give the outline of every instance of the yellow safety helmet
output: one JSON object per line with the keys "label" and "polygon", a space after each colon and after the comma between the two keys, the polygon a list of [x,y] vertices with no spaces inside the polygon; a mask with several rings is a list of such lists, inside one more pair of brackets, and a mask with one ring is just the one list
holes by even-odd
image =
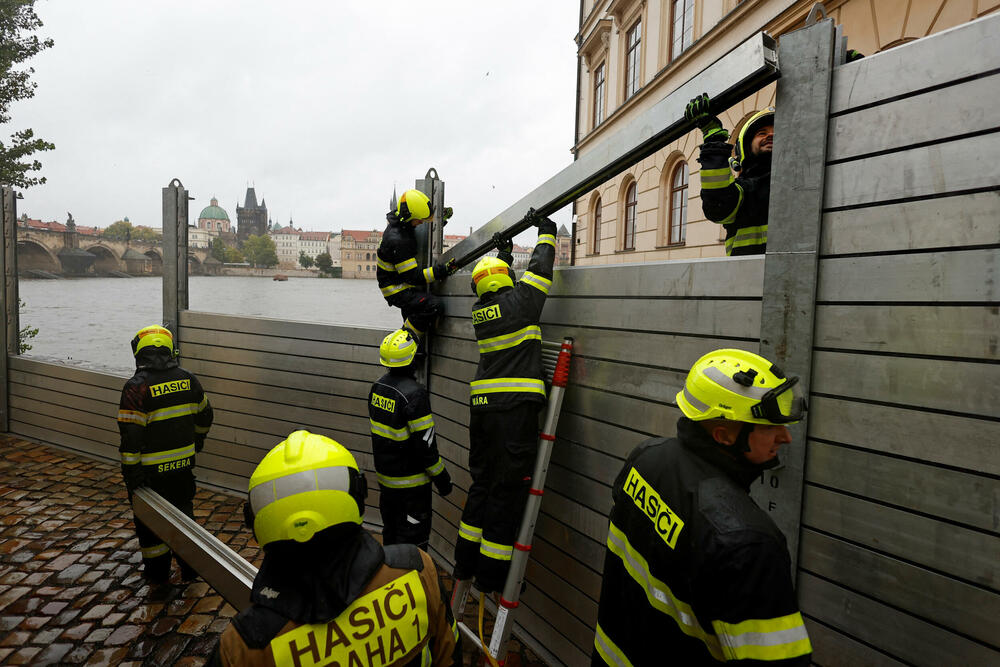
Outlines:
{"label": "yellow safety helmet", "polygon": [[774,107],[767,107],[749,118],[740,130],[734,149],[734,157],[730,159],[730,165],[736,171],[740,171],[750,152],[750,143],[758,130],[767,125],[773,125],[775,111]]}
{"label": "yellow safety helmet", "polygon": [[403,222],[408,222],[414,220],[424,220],[431,217],[433,213],[433,207],[427,195],[420,191],[415,189],[411,189],[404,192],[400,197],[397,205],[396,212],[397,217]]}
{"label": "yellow safety helmet", "polygon": [[330,438],[298,429],[268,452],[251,475],[246,519],[261,547],[281,540],[309,541],[317,532],[339,524],[361,524],[367,485],[352,454],[344,447]]}
{"label": "yellow safety helmet", "polygon": [[479,298],[486,292],[495,292],[504,287],[513,287],[513,281],[510,266],[498,257],[486,256],[479,260],[472,271],[472,288]]}
{"label": "yellow safety helmet", "polygon": [[135,335],[131,341],[131,348],[135,357],[144,349],[154,347],[163,347],[172,354],[174,353],[173,339],[170,331],[164,327],[157,325],[150,325],[139,330]]}
{"label": "yellow safety helmet", "polygon": [[759,355],[741,349],[721,349],[708,353],[697,360],[688,373],[684,387],[676,396],[676,403],[686,417],[696,421],[720,418],[734,421],[758,424],[786,424],[800,421],[807,408],[805,399],[795,395],[794,388],[800,378],[795,376],[786,377],[780,368]]}
{"label": "yellow safety helmet", "polygon": [[380,363],[384,366],[392,368],[408,366],[415,357],[417,350],[417,343],[410,331],[399,329],[388,335],[384,338],[380,346]]}

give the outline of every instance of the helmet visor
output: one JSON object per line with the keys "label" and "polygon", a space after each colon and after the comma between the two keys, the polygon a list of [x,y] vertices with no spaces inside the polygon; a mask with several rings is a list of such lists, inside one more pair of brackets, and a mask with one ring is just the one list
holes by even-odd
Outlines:
{"label": "helmet visor", "polygon": [[796,389],[799,380],[798,376],[789,376],[784,382],[767,392],[761,399],[759,403],[751,408],[751,413],[755,418],[762,419],[775,424],[785,424],[800,421],[807,410],[807,401]]}

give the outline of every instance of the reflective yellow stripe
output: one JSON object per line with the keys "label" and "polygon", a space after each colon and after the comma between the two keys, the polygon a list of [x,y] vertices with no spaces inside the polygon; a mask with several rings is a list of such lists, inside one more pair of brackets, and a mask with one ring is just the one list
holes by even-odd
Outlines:
{"label": "reflective yellow stripe", "polygon": [[433,267],[429,267],[424,269],[422,273],[425,281],[429,283],[435,281],[435,277]]}
{"label": "reflective yellow stripe", "polygon": [[481,542],[482,538],[482,529],[460,521],[459,532],[459,537],[466,540],[477,543]]}
{"label": "reflective yellow stripe", "polygon": [[404,322],[403,328],[408,330],[412,332],[418,336],[422,336],[424,333],[424,331],[419,329],[413,325],[410,319],[406,319]]}
{"label": "reflective yellow stripe", "polygon": [[195,447],[193,443],[184,447],[171,450],[149,453],[141,453],[141,459],[142,465],[154,465],[183,459],[195,456]]}
{"label": "reflective yellow stripe", "polygon": [[513,550],[513,546],[497,543],[482,539],[480,545],[480,555],[488,557],[496,560],[507,561],[511,560]]}
{"label": "reflective yellow stripe", "polygon": [[401,273],[417,268],[418,264],[417,260],[414,258],[410,258],[395,264],[397,272]]}
{"label": "reflective yellow stripe", "polygon": [[621,559],[627,571],[646,593],[647,600],[653,608],[671,617],[683,633],[704,642],[711,655],[718,660],[723,661],[723,653],[717,637],[701,627],[690,605],[676,598],[668,586],[650,573],[646,559],[632,547],[624,533],[612,522],[609,527],[609,534],[607,542],[609,550]]}
{"label": "reflective yellow stripe", "polygon": [[381,485],[390,488],[414,488],[429,483],[430,479],[426,472],[422,472],[417,474],[408,476],[394,477],[376,473],[378,481]]}
{"label": "reflective yellow stripe", "polygon": [[394,285],[390,285],[380,288],[381,293],[385,297],[391,296],[400,292],[410,289],[411,286],[407,284],[398,284]]}
{"label": "reflective yellow stripe", "polygon": [[445,467],[442,459],[439,457],[436,463],[426,469],[427,474],[433,477],[443,472]]}
{"label": "reflective yellow stripe", "polygon": [[702,169],[700,173],[701,175],[701,185],[702,189],[721,189],[736,181],[732,172],[728,167],[717,169]]}
{"label": "reflective yellow stripe", "polygon": [[387,425],[378,422],[370,418],[370,422],[371,434],[378,435],[396,441],[406,441],[409,437],[409,432],[406,428],[400,429],[395,429]]}
{"label": "reflective yellow stripe", "polygon": [[733,249],[739,247],[743,247],[767,243],[767,225],[765,225],[746,227],[738,230],[736,234],[726,240],[726,246],[727,254],[731,254]]}
{"label": "reflective yellow stripe", "polygon": [[617,645],[610,639],[598,623],[596,630],[594,645],[600,655],[607,664],[618,667],[632,667],[632,664]]}
{"label": "reflective yellow stripe", "polygon": [[730,624],[720,621],[712,621],[713,625],[727,660],[741,660],[748,659],[766,661],[782,660],[808,654],[813,650],[800,612],[796,612],[792,614],[771,619],[751,619],[735,624]]}
{"label": "reflective yellow stripe", "polygon": [[471,396],[495,393],[507,392],[514,393],[535,393],[545,396],[544,381],[530,378],[496,378],[471,382]]}
{"label": "reflective yellow stripe", "polygon": [[554,248],[556,247],[555,236],[551,234],[540,234],[537,240],[536,245],[546,244],[551,246]]}
{"label": "reflective yellow stripe", "polygon": [[204,434],[209,432],[210,428],[211,427],[204,426],[206,427],[196,425],[195,428],[195,433],[200,434]]}
{"label": "reflective yellow stripe", "polygon": [[539,275],[529,271],[526,271],[522,277],[521,281],[534,287],[547,295],[551,286],[551,280],[545,278]]}
{"label": "reflective yellow stripe", "polygon": [[383,260],[383,259],[377,256],[377,266],[382,269],[386,271],[392,272],[396,272],[395,266],[392,264]]}
{"label": "reflective yellow stripe", "polygon": [[130,465],[137,464],[141,462],[141,456],[139,452],[124,452],[124,451],[120,453],[121,457],[121,462],[126,465]]}
{"label": "reflective yellow stripe", "polygon": [[199,412],[199,406],[194,403],[187,403],[152,411],[148,413],[147,424],[171,419],[179,417],[194,415]]}
{"label": "reflective yellow stripe", "polygon": [[537,325],[529,325],[519,330],[499,336],[483,339],[477,342],[480,354],[488,353],[515,347],[528,340],[541,340],[541,328]]}
{"label": "reflective yellow stripe", "polygon": [[170,551],[166,544],[162,543],[153,546],[140,548],[143,559],[151,559],[170,553]]}
{"label": "reflective yellow stripe", "polygon": [[148,419],[147,414],[143,412],[127,410],[119,410],[116,421],[124,423],[134,423],[142,426],[146,426]]}
{"label": "reflective yellow stripe", "polygon": [[411,432],[415,432],[435,427],[435,423],[432,415],[429,414],[425,416],[408,422],[408,427]]}

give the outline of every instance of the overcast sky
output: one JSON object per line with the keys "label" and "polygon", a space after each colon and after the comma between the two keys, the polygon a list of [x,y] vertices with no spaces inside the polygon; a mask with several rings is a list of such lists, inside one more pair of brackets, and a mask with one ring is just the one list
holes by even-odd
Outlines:
{"label": "overcast sky", "polygon": [[[149,2],[130,0],[37,0],[35,9],[45,25],[38,35],[55,39],[55,46],[33,59],[37,95],[12,107],[13,119],[5,133],[28,126],[57,149],[39,155],[48,183],[25,190],[18,214],[63,222],[70,211],[78,224],[104,226],[127,215],[133,224],[161,226],[161,188],[177,177],[191,193],[191,223],[214,195],[235,223],[235,207],[252,183],[274,221],[308,230],[381,229],[394,184],[402,192],[434,166],[446,184],[446,203],[456,209],[449,233],[464,233],[487,222],[572,161],[578,0],[372,2],[229,0]],[[568,207],[556,219],[568,223]]]}

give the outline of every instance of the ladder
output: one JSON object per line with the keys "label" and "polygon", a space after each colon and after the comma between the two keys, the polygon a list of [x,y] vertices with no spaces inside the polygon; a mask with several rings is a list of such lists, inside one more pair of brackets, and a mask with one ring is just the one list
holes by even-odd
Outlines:
{"label": "ladder", "polygon": [[[539,511],[563,397],[569,378],[569,368],[573,347],[573,338],[567,337],[560,343],[542,341],[543,362],[547,374],[551,374],[551,386],[544,425],[540,435],[532,482],[512,555],[510,568],[497,607],[497,614],[488,647],[473,629],[469,628],[462,620],[473,579],[455,580],[451,601],[452,611],[460,630],[483,650],[491,664],[504,665],[507,652],[507,644],[513,628],[513,614],[518,606],[526,567],[531,549],[533,535]],[[480,627],[482,622],[482,611],[480,607]]]}

